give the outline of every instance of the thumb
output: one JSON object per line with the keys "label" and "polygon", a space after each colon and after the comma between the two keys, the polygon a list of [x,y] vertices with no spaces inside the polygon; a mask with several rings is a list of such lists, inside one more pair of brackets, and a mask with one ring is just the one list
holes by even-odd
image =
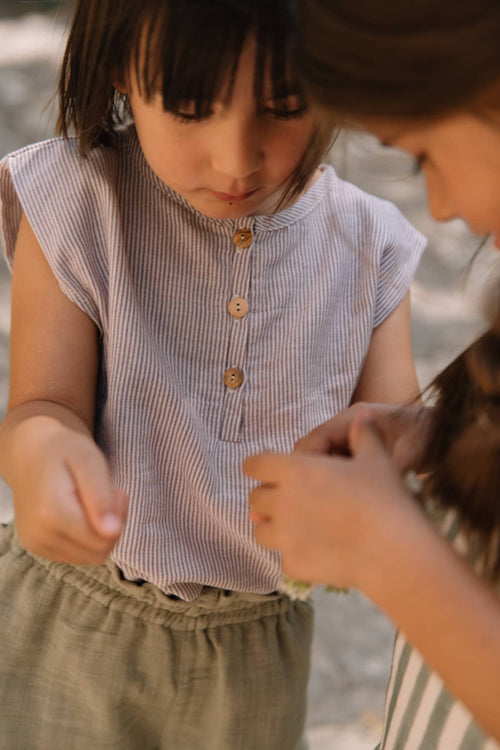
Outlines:
{"label": "thumb", "polygon": [[121,531],[126,516],[128,500],[126,495],[123,491],[113,488],[106,460],[98,453],[92,457],[91,462],[83,462],[76,466],[71,466],[80,501],[90,525],[98,535],[109,538],[117,537]]}
{"label": "thumb", "polygon": [[368,458],[387,457],[387,451],[381,434],[377,428],[374,419],[374,415],[368,411],[363,411],[353,419],[349,431],[349,444],[352,455]]}

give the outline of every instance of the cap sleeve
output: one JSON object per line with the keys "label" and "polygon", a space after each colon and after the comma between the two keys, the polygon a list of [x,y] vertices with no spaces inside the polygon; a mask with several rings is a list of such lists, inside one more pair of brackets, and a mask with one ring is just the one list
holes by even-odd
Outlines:
{"label": "cap sleeve", "polygon": [[406,220],[397,207],[386,201],[380,201],[377,216],[380,234],[383,239],[381,248],[373,327],[379,326],[399,304],[407,293],[421,257],[427,243],[426,238],[421,234]]}
{"label": "cap sleeve", "polygon": [[76,140],[53,139],[53,140],[27,147],[4,158],[0,163],[0,213],[4,252],[8,266],[12,268],[21,217],[24,213],[64,294],[90,317],[101,330],[106,313],[108,280],[106,243],[102,217],[102,205],[109,181],[102,167],[103,155],[87,159],[80,158]]}

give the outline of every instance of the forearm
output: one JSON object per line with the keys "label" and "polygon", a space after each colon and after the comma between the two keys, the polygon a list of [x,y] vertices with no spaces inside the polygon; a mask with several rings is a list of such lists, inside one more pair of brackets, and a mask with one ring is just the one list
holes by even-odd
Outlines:
{"label": "forearm", "polygon": [[365,591],[387,614],[421,654],[428,665],[437,672],[450,691],[466,705],[479,723],[493,736],[500,740],[500,715],[498,711],[498,695],[500,684],[500,603],[493,590],[479,578],[427,521],[416,513],[410,525],[395,544],[392,540],[390,570],[368,582]]}
{"label": "forearm", "polygon": [[[0,426],[0,474],[8,485],[14,487],[16,473],[23,468],[21,457],[26,458],[30,448],[36,448],[36,443],[41,433],[46,436],[64,429],[92,438],[90,427],[78,413],[70,407],[59,403],[42,400],[37,400],[20,404],[10,411]],[[36,426],[43,427],[42,431],[32,429]]]}

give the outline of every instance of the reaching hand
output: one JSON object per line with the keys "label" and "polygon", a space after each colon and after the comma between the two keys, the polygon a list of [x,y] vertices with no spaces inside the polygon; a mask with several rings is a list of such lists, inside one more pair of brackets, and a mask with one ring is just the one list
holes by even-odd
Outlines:
{"label": "reaching hand", "polygon": [[17,460],[16,482],[13,487],[16,525],[21,544],[31,553],[56,561],[62,561],[74,564],[90,564],[103,562],[118,539],[126,517],[128,500],[124,492],[113,488],[105,458],[91,438],[65,428],[44,417],[37,417],[22,426],[22,451]]}
{"label": "reaching hand", "polygon": [[421,406],[397,406],[385,404],[373,404],[357,403],[315,429],[296,443],[295,450],[300,453],[336,454],[343,455],[349,454],[349,435],[353,422],[360,414],[369,412],[373,424],[376,428],[387,450],[400,470],[404,472],[410,469],[420,471],[432,417],[432,409]]}
{"label": "reaching hand", "polygon": [[401,535],[401,523],[410,524],[419,510],[405,489],[400,473],[388,455],[379,434],[366,412],[360,410],[349,426],[348,437],[349,456],[312,455],[299,452],[289,455],[266,453],[247,458],[244,467],[245,473],[263,483],[250,494],[250,516],[255,524],[255,537],[260,544],[281,551],[284,572],[295,579],[363,589],[367,594],[373,583],[388,574],[394,563],[391,553],[391,542],[395,535]]}

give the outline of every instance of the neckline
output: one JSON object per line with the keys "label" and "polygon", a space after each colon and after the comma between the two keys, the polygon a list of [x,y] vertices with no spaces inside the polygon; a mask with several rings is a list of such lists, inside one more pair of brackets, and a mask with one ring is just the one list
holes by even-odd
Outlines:
{"label": "neckline", "polygon": [[268,215],[250,215],[246,217],[222,219],[218,219],[207,216],[192,206],[190,202],[166,184],[156,175],[147,162],[139,142],[135,126],[131,124],[121,131],[122,135],[120,141],[137,166],[140,172],[156,189],[181,206],[200,222],[210,225],[215,229],[228,229],[233,231],[235,226],[239,226],[243,224],[252,226],[254,230],[271,231],[282,229],[301,220],[317,206],[329,192],[331,185],[336,178],[332,165],[323,164],[319,166],[321,173],[310,188],[304,193],[290,206],[274,214]]}

